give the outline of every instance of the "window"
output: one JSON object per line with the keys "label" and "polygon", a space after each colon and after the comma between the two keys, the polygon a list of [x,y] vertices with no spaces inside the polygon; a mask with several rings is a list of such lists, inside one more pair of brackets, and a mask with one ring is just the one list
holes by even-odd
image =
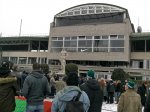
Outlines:
{"label": "window", "polygon": [[94,47],[108,47],[108,40],[94,40]]}
{"label": "window", "polygon": [[28,64],[32,64],[36,63],[36,57],[29,57],[28,60]]}
{"label": "window", "polygon": [[19,57],[19,64],[26,64],[27,62],[27,57]]}
{"label": "window", "polygon": [[63,45],[63,41],[52,41],[51,43],[51,47],[62,47]]}
{"label": "window", "polygon": [[10,61],[15,64],[17,64],[17,62],[18,58],[16,57],[10,57]]}
{"label": "window", "polygon": [[124,40],[110,40],[110,47],[124,47]]}
{"label": "window", "polygon": [[110,35],[110,39],[117,39],[117,35]]}
{"label": "window", "polygon": [[79,40],[78,43],[78,47],[92,47],[92,41],[90,40]]}
{"label": "window", "polygon": [[85,36],[79,36],[79,40],[85,40]]}

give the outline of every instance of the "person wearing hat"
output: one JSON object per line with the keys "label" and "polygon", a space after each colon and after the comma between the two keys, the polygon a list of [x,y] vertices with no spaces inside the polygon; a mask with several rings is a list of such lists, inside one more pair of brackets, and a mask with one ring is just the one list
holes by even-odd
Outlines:
{"label": "person wearing hat", "polygon": [[118,104],[117,108],[117,112],[142,112],[142,109],[141,98],[139,94],[136,94],[138,93],[134,90],[135,86],[135,82],[133,81],[128,81],[127,85],[125,86],[127,86],[127,90],[123,93],[121,94]]}
{"label": "person wearing hat", "polygon": [[101,110],[103,99],[103,92],[101,87],[99,83],[96,79],[95,76],[95,72],[93,70],[89,70],[87,73],[87,81],[83,84],[80,86],[81,90],[85,91],[87,94],[90,100],[90,107],[88,112],[101,112]]}
{"label": "person wearing hat", "polygon": [[17,81],[16,77],[12,77],[10,74],[11,70],[10,72],[9,66],[9,62],[5,61],[4,60],[1,64],[0,69],[0,112],[11,112],[15,110],[16,105],[15,101],[15,97],[17,89],[16,81]]}

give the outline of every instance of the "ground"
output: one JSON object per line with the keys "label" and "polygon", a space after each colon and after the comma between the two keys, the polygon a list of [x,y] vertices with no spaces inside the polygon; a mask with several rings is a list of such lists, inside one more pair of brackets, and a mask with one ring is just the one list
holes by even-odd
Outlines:
{"label": "ground", "polygon": [[102,108],[102,112],[117,112],[117,104],[109,104],[103,103]]}

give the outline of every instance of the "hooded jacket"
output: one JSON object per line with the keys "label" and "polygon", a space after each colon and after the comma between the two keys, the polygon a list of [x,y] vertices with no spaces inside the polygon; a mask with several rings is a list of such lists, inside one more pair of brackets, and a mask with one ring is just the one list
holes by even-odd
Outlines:
{"label": "hooded jacket", "polygon": [[101,112],[101,110],[103,99],[103,92],[98,81],[94,79],[91,79],[89,80],[85,83],[80,86],[81,90],[85,91],[87,94],[90,100],[90,107],[88,112]]}
{"label": "hooded jacket", "polygon": [[8,76],[4,78],[0,77],[0,112],[11,112],[15,110],[15,105],[16,107],[15,101],[16,87],[16,80],[18,80],[14,77],[10,77]]}
{"label": "hooded jacket", "polygon": [[75,86],[68,86],[64,87],[64,89],[60,90],[56,95],[53,101],[52,107],[51,111],[54,112],[64,112],[64,111],[66,104],[67,101],[71,101],[75,95],[76,97],[79,92],[80,92],[82,93],[79,99],[79,101],[83,102],[84,106],[84,108],[85,112],[87,112],[87,111],[89,108],[90,104],[89,99],[87,95],[84,91],[81,91],[79,87]]}
{"label": "hooded jacket", "polygon": [[126,92],[122,93],[120,97],[117,109],[117,112],[142,112],[142,108],[140,95],[136,93],[137,92],[131,89],[127,89],[129,90],[126,90]]}
{"label": "hooded jacket", "polygon": [[45,97],[45,95],[49,95],[50,94],[50,90],[48,81],[47,79],[41,71],[34,71],[29,75],[27,76],[25,80],[23,85],[22,94],[26,97],[27,101],[28,104],[31,105],[39,105],[43,104],[43,101]]}

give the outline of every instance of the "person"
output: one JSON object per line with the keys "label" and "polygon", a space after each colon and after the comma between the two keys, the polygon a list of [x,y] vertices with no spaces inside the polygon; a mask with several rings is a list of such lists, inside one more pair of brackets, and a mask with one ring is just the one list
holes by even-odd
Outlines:
{"label": "person", "polygon": [[108,82],[107,79],[103,90],[103,94],[104,102],[107,103],[108,99],[108,95],[107,86]]}
{"label": "person", "polygon": [[56,93],[61,90],[66,86],[66,84],[63,79],[64,78],[60,79],[58,80],[60,81],[55,81],[55,83]]}
{"label": "person", "polygon": [[17,90],[20,91],[21,91],[21,75],[18,71],[18,66],[14,64],[13,63],[11,71],[11,75],[16,77],[17,79]]}
{"label": "person", "polygon": [[140,95],[138,94],[137,93],[134,89],[135,83],[132,81],[128,81],[127,86],[126,85],[127,90],[123,93],[121,95],[119,99],[118,105],[117,108],[117,112],[142,112],[142,108]]}
{"label": "person", "polygon": [[46,96],[50,94],[50,90],[48,81],[46,77],[45,77],[43,72],[40,69],[40,64],[36,63],[35,64],[34,63],[32,67],[33,69],[33,70],[27,78],[26,76],[26,78],[23,85],[22,93],[23,95],[27,100],[26,112],[43,112],[44,110],[43,101]]}
{"label": "person", "polygon": [[54,76],[55,78],[55,74],[53,73],[50,77],[50,86],[51,92],[50,96],[53,98],[56,93],[56,87],[55,86],[56,82]]}
{"label": "person", "polygon": [[119,80],[117,80],[115,88],[115,97],[116,105],[118,103],[121,92],[121,87],[122,89],[121,85],[121,81]]}
{"label": "person", "polygon": [[17,89],[17,81],[16,77],[11,76],[10,73],[11,72],[9,68],[9,63],[7,61],[3,61],[1,64],[0,71],[0,112],[11,112],[15,110],[16,105],[15,101],[15,97]]}
{"label": "person", "polygon": [[103,92],[99,83],[95,78],[95,72],[93,70],[89,70],[87,73],[87,81],[85,83],[80,86],[81,90],[85,91],[87,94],[90,100],[90,107],[88,111],[89,112],[101,112],[101,110],[103,99]]}
{"label": "person", "polygon": [[24,70],[21,75],[21,91],[23,87],[23,84],[26,78],[29,74],[28,72]]}
{"label": "person", "polygon": [[80,91],[81,93],[81,97],[80,95],[79,102],[80,100],[83,104],[85,112],[87,112],[89,108],[90,104],[89,98],[88,98],[87,94],[78,87],[79,81],[77,73],[73,72],[72,72],[68,74],[67,77],[66,82],[66,86],[55,95],[52,105],[51,111],[54,112],[64,112],[66,106],[66,102],[71,101],[75,95],[76,97]]}
{"label": "person", "polygon": [[86,77],[88,77],[84,74],[80,74],[79,79],[79,86],[86,82]]}
{"label": "person", "polygon": [[107,85],[107,89],[108,95],[107,103],[111,103],[110,104],[114,103],[114,99],[113,96],[114,98],[115,87],[114,83],[112,79],[111,78]]}
{"label": "person", "polygon": [[148,90],[148,94],[145,105],[144,110],[144,112],[150,112],[150,90]]}
{"label": "person", "polygon": [[145,106],[146,99],[147,93],[147,88],[148,82],[146,81],[144,81],[141,86],[138,87],[137,93],[141,96],[141,100],[142,106]]}

